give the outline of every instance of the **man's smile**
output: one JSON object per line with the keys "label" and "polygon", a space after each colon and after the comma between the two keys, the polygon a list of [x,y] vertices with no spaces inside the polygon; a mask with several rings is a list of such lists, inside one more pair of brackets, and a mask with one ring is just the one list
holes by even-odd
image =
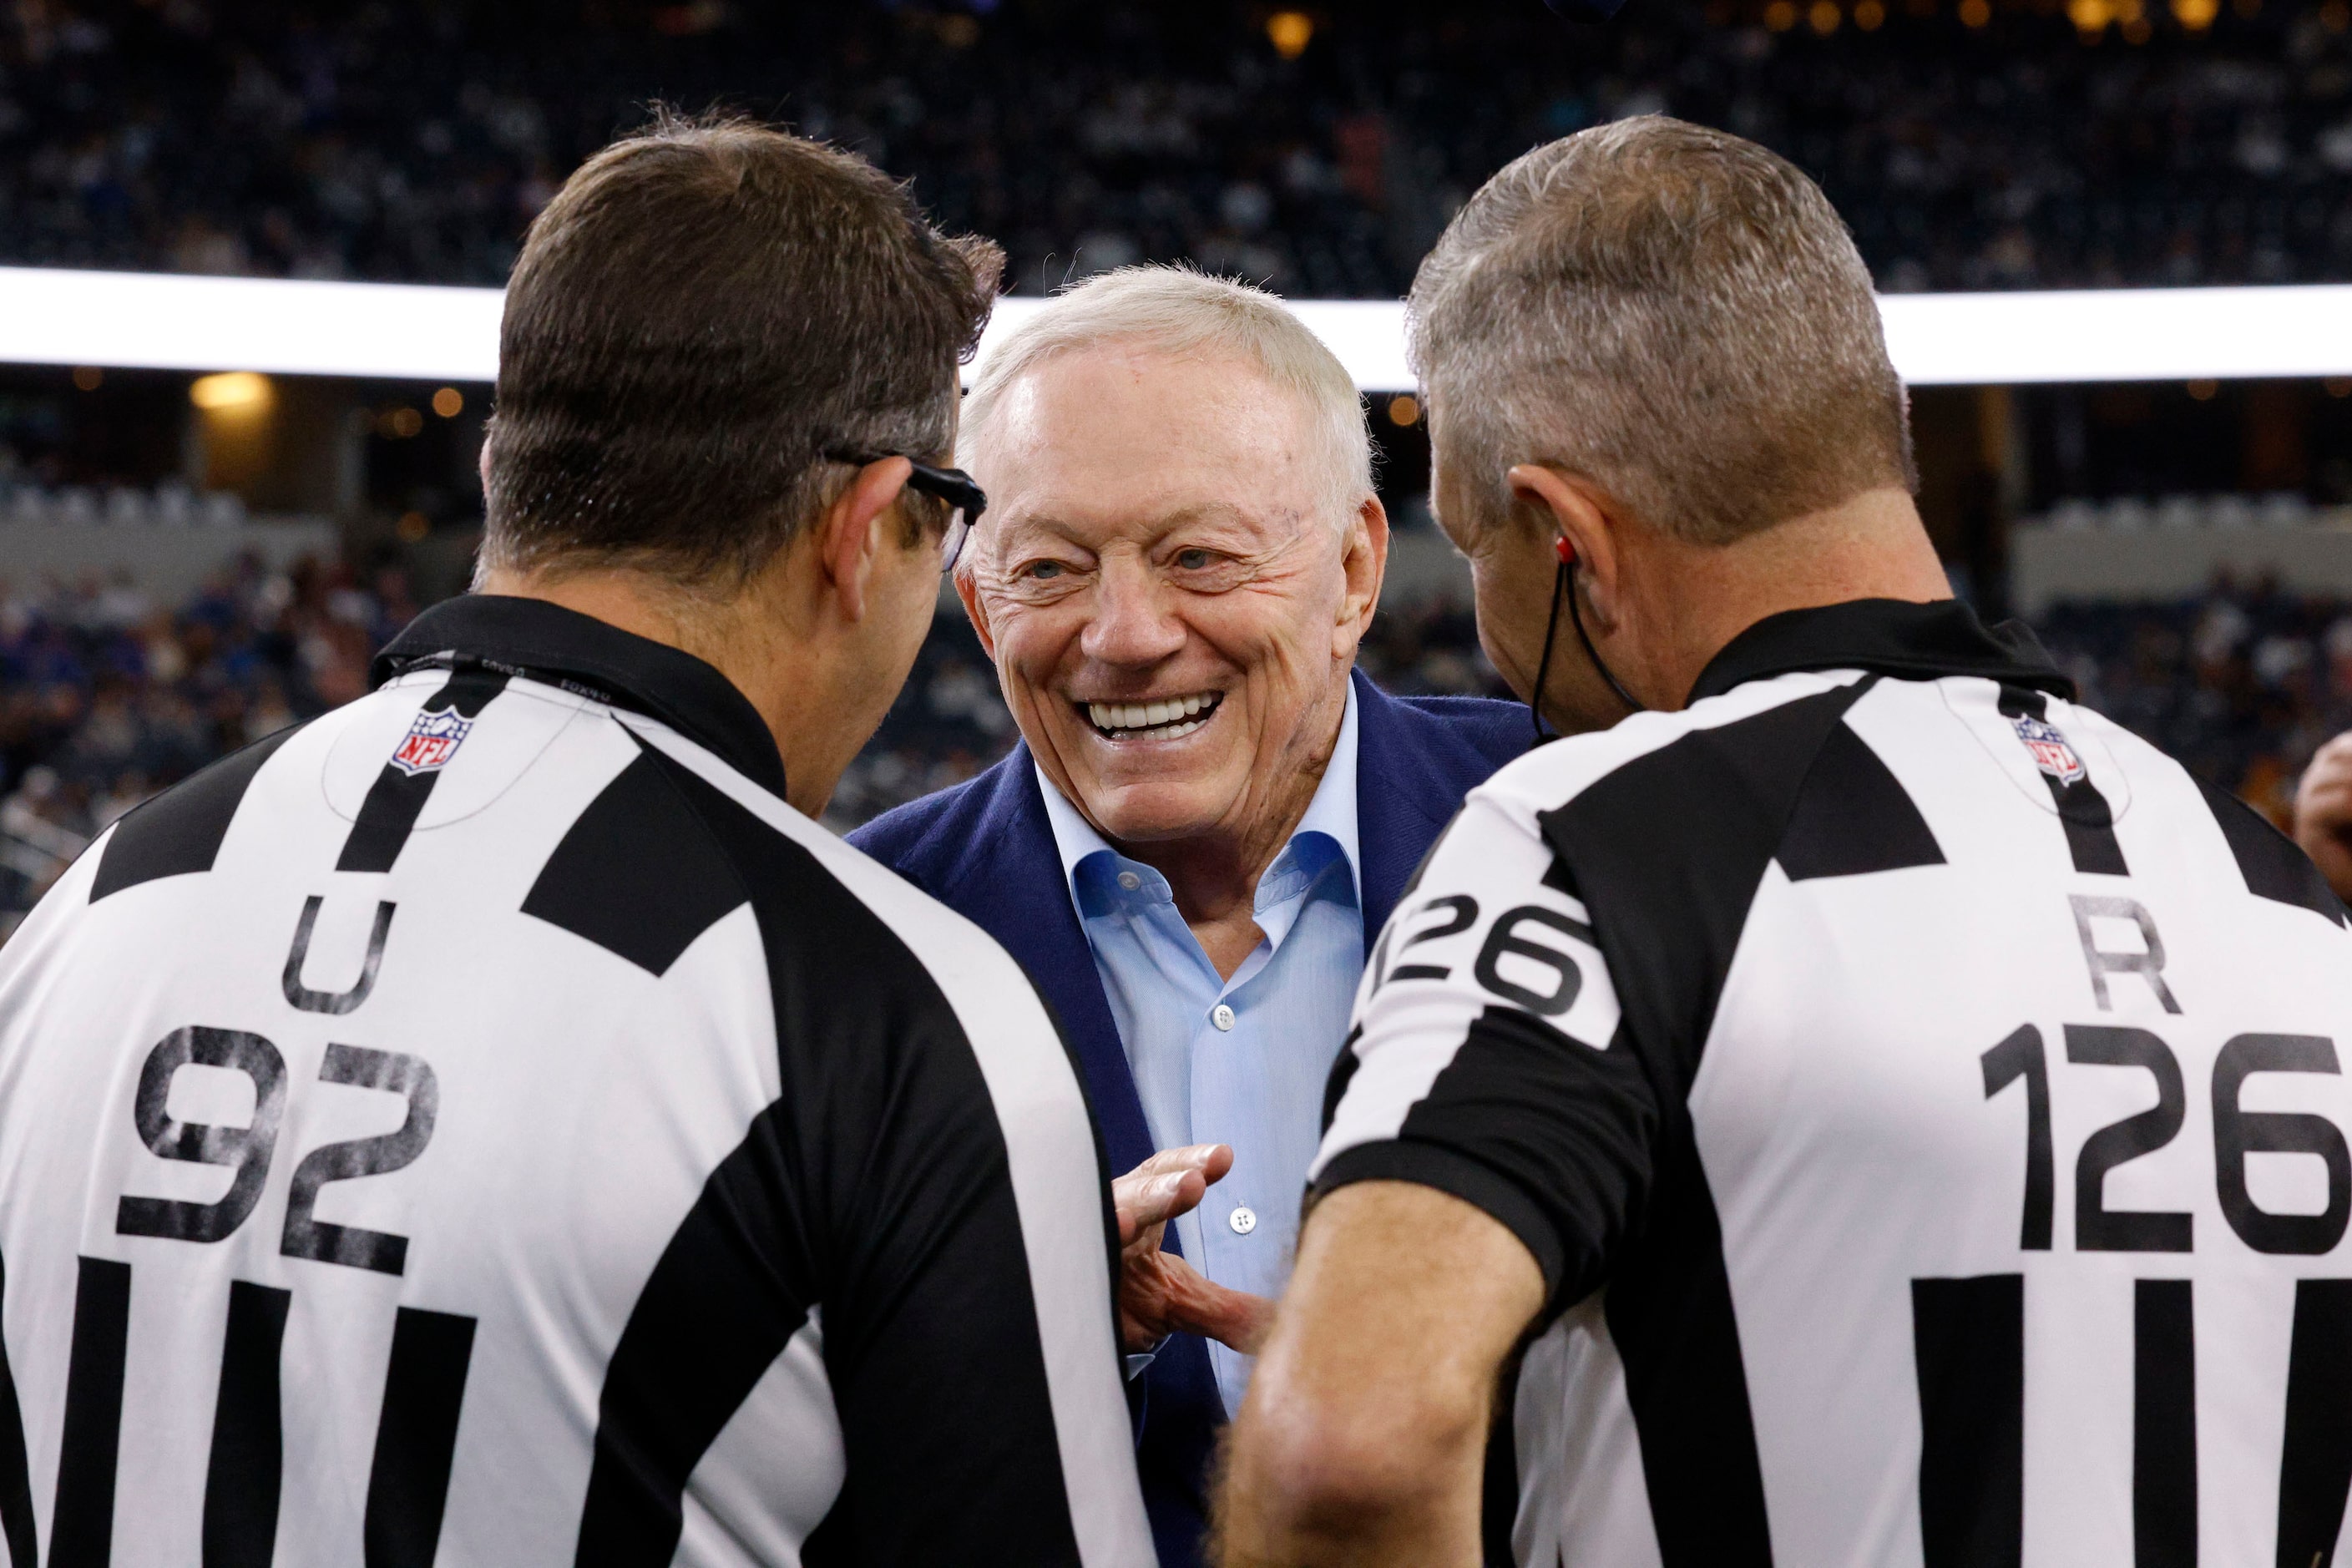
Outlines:
{"label": "man's smile", "polygon": [[1222,702],[1223,692],[1206,691],[1173,697],[1126,702],[1073,701],[1073,705],[1102,737],[1118,742],[1171,740],[1193,733],[1209,721]]}

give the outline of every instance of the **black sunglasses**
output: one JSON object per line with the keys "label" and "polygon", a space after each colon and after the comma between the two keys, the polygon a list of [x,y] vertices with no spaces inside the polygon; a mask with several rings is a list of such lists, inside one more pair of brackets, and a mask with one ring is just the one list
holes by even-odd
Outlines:
{"label": "black sunglasses", "polygon": [[[987,507],[985,492],[969,475],[960,469],[933,467],[908,458],[912,471],[907,482],[909,488],[945,502],[952,510],[941,543],[941,573],[952,571],[972,531]],[[824,454],[828,460],[861,467],[907,455],[895,453],[862,453],[835,449]]]}

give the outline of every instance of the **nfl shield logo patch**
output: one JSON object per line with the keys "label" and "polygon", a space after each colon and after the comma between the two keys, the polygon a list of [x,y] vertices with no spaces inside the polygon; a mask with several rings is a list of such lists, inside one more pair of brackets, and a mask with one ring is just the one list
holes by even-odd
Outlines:
{"label": "nfl shield logo patch", "polygon": [[2085,777],[2087,771],[2060,729],[2041,720],[2022,715],[2013,718],[2015,731],[2042,773],[2063,784],[2071,784]]}
{"label": "nfl shield logo patch", "polygon": [[425,710],[416,715],[405,738],[391,758],[391,765],[410,776],[443,768],[452,758],[472,727],[473,721],[452,711]]}

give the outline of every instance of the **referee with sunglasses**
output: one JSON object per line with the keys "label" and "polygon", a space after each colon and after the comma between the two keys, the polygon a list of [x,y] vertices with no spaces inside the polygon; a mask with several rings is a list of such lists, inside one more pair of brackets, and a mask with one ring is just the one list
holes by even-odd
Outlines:
{"label": "referee with sunglasses", "polygon": [[427,611],[378,657],[372,695],[226,760],[124,818],[60,881],[0,957],[0,1529],[10,1563],[1005,1563],[1141,1568],[1151,1561],[1114,1324],[1115,1234],[1098,1146],[1077,1076],[1037,992],[996,943],[811,821],[900,689],[982,494],[966,477],[915,460],[953,447],[957,373],[992,303],[1001,254],[933,231],[894,184],[856,157],[740,122],[664,122],[592,158],[535,222],[508,291],[478,592]]}

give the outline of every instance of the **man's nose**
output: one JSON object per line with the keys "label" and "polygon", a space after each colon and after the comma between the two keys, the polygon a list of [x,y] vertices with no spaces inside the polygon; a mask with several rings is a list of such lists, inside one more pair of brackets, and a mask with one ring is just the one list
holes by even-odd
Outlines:
{"label": "man's nose", "polygon": [[1168,588],[1139,561],[1115,558],[1105,562],[1095,597],[1094,611],[1081,637],[1081,651],[1090,659],[1123,666],[1149,665],[1173,655],[1184,645],[1185,630],[1173,610]]}

